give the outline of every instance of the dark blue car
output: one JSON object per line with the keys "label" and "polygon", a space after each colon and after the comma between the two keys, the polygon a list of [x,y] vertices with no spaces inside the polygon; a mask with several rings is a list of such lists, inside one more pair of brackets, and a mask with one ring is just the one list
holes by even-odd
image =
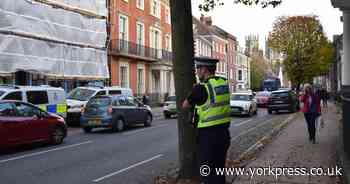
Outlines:
{"label": "dark blue car", "polygon": [[151,126],[153,115],[150,107],[139,102],[136,98],[128,96],[118,95],[109,96],[103,95],[105,96],[97,96],[90,99],[86,105],[83,111],[82,115],[80,119],[80,123],[85,132],[90,132],[94,128],[98,128],[102,127],[107,128],[111,128],[115,132],[124,130],[126,126],[133,124],[138,124],[142,123],[145,126]]}

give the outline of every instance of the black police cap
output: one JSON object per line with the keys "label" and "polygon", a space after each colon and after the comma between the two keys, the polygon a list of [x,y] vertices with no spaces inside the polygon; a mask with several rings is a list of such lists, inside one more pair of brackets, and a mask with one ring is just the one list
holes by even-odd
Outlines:
{"label": "black police cap", "polygon": [[200,67],[204,66],[209,67],[215,67],[218,62],[219,62],[219,60],[214,58],[208,57],[195,57],[194,59],[196,67]]}

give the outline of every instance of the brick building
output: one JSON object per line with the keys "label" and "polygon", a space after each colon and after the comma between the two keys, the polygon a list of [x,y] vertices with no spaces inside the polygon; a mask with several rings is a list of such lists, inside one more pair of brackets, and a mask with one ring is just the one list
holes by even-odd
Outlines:
{"label": "brick building", "polygon": [[110,71],[110,83],[114,86],[128,87],[132,89],[136,95],[140,96],[144,94],[148,94],[152,102],[162,102],[164,95],[174,95],[174,87],[171,57],[171,34],[170,9],[168,0],[109,0],[109,23],[108,27],[109,37],[109,54],[108,58]]}
{"label": "brick building", "polygon": [[193,17],[193,22],[195,30],[195,38],[201,37],[209,41],[211,45],[211,57],[219,59],[219,63],[217,64],[217,68],[216,75],[225,77],[229,80],[230,88],[231,92],[235,91],[236,82],[235,79],[235,68],[236,52],[237,42],[235,37],[229,33],[222,29],[217,26],[213,25],[211,17],[207,17],[201,16],[199,20]]}

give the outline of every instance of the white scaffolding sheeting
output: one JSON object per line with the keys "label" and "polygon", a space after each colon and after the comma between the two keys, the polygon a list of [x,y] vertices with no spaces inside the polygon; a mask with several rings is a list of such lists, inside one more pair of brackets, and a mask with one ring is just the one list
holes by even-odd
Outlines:
{"label": "white scaffolding sheeting", "polygon": [[6,35],[0,34],[0,73],[12,73],[20,70],[37,72],[53,76],[70,78],[79,77],[94,78],[98,79],[103,78],[108,78],[107,54],[106,51],[88,48],[77,47],[54,43],[11,35]]}
{"label": "white scaffolding sheeting", "polygon": [[[106,31],[106,19],[96,18],[85,16],[76,12],[68,11],[61,8],[54,8],[48,5],[29,0],[1,0],[0,7],[0,73],[12,73],[20,70],[38,72],[47,75],[68,78],[93,78],[97,79],[108,78],[109,74],[107,60],[107,52],[105,47],[107,34]],[[92,7],[93,0],[60,0],[67,4],[82,3],[81,6]]]}
{"label": "white scaffolding sheeting", "polygon": [[5,31],[11,31],[17,33],[23,33],[36,35],[61,41],[66,41],[77,44],[84,45],[93,45],[101,48],[105,47],[106,39],[107,35],[106,30],[106,19],[96,19],[83,16],[79,14],[61,9],[55,9],[42,3],[29,3],[24,0],[3,0],[0,4],[0,30]]}

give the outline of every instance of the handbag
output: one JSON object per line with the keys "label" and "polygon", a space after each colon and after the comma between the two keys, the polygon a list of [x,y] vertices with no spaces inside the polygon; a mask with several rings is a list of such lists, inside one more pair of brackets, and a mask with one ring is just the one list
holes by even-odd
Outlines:
{"label": "handbag", "polygon": [[319,115],[316,119],[315,125],[316,129],[316,135],[319,139],[320,132],[321,134],[321,129],[323,129],[325,125],[324,126],[325,122],[324,124],[324,117],[323,119],[322,115]]}

